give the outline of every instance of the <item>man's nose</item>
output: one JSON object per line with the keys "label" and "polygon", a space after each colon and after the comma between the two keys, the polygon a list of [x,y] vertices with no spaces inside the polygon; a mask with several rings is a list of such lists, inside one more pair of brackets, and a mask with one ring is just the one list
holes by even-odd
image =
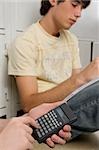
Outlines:
{"label": "man's nose", "polygon": [[74,16],[78,18],[81,17],[81,13],[82,9],[80,5],[77,7],[76,7],[74,15],[76,15]]}

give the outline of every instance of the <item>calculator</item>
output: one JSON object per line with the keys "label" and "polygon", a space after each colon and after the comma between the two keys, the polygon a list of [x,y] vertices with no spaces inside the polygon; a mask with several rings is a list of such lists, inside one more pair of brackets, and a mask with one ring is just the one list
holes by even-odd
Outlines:
{"label": "calculator", "polygon": [[36,128],[32,127],[33,128],[33,132],[32,135],[36,141],[37,140],[40,143],[45,142],[47,138],[51,137],[51,135],[56,134],[58,133],[60,129],[62,129],[64,125],[73,123],[73,122],[77,120],[77,117],[76,116],[69,106],[65,103],[62,104],[55,108],[50,111],[42,116],[35,121],[40,125],[40,128]]}

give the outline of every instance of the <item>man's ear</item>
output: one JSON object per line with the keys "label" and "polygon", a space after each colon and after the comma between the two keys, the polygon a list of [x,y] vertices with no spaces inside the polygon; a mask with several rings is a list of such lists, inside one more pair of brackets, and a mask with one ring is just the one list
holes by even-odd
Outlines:
{"label": "man's ear", "polygon": [[53,6],[57,5],[57,1],[59,0],[49,0],[49,1],[51,5],[52,6]]}

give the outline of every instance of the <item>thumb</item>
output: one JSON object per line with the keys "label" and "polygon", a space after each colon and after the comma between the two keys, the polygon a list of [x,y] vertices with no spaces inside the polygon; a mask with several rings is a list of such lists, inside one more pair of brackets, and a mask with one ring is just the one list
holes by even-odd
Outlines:
{"label": "thumb", "polygon": [[40,128],[40,127],[37,123],[32,117],[28,116],[25,117],[24,115],[23,119],[23,123],[27,125],[31,125],[36,128]]}

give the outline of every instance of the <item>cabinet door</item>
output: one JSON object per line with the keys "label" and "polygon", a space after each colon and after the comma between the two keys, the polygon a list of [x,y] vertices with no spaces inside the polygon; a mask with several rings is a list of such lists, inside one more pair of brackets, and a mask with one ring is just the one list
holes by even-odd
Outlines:
{"label": "cabinet door", "polygon": [[0,108],[0,118],[5,119],[7,118],[7,113],[5,112],[7,112],[6,109],[7,108]]}
{"label": "cabinet door", "polygon": [[7,77],[7,58],[5,56],[5,51],[4,53],[5,45],[5,41],[4,43],[5,37],[6,36],[1,33],[0,36],[0,108],[5,108],[6,106],[5,91],[5,90],[7,86],[7,79],[6,81]]}
{"label": "cabinet door", "polygon": [[15,23],[16,19],[15,15],[16,9],[16,0],[15,1],[9,0],[5,2],[5,23],[6,37],[6,42],[7,46],[14,40],[16,32],[15,34]]}
{"label": "cabinet door", "polygon": [[99,42],[94,42],[93,49],[93,59],[97,57],[98,56],[99,58]]}
{"label": "cabinet door", "polygon": [[11,117],[16,116],[17,115],[17,111],[20,110],[20,105],[18,93],[16,85],[15,80],[12,76],[10,79],[11,79],[11,98],[10,105],[11,113]]}
{"label": "cabinet door", "polygon": [[81,40],[79,40],[79,41],[80,55],[82,67],[84,67],[90,63],[91,51],[91,41]]}
{"label": "cabinet door", "polygon": [[7,100],[6,97],[7,99],[6,95],[7,83],[7,57],[6,59],[4,50],[5,46],[5,43],[4,38],[5,40],[5,35],[3,34],[3,30],[0,34],[0,117],[6,117],[7,115],[7,108],[6,110],[7,105],[6,101]]}
{"label": "cabinet door", "polygon": [[0,28],[4,28],[4,2],[2,2],[4,1],[0,2]]}
{"label": "cabinet door", "polygon": [[16,4],[16,24],[15,22],[16,26],[16,30],[23,30],[27,27],[33,23],[37,20],[38,20],[39,16],[40,16],[39,11],[40,4],[40,0],[35,0],[23,1],[19,2],[19,0],[18,0]]}

